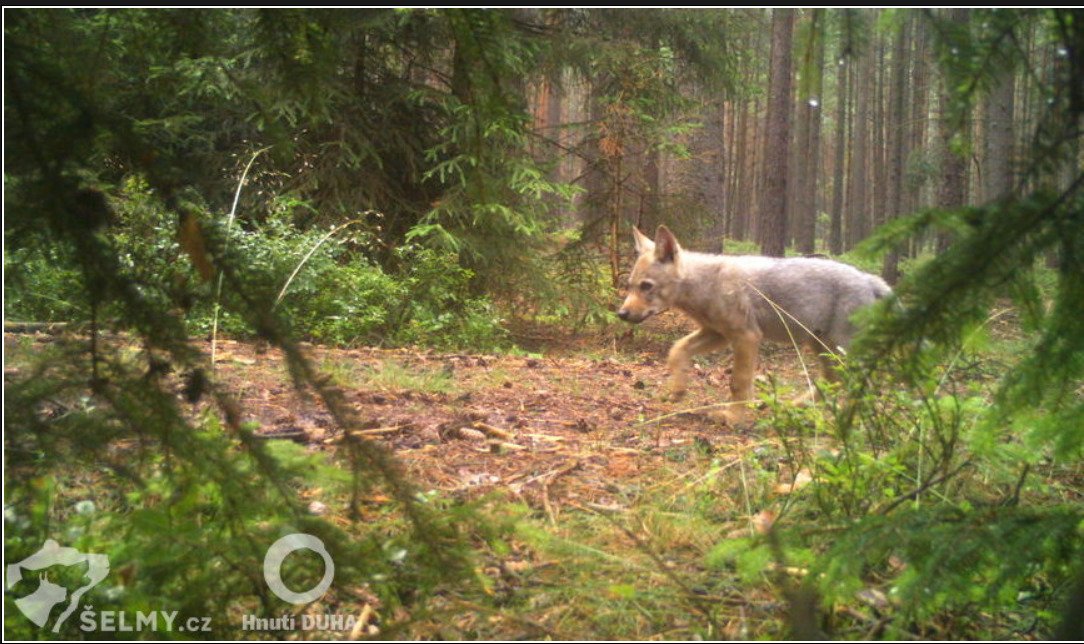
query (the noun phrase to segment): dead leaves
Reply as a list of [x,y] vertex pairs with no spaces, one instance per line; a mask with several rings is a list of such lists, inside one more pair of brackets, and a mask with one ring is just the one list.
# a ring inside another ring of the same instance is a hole
[[[365,424],[344,434],[341,429],[321,422],[325,413],[291,388],[274,349],[262,356],[245,343],[223,342],[218,376],[244,391],[243,406],[263,428],[256,433],[288,437],[317,449],[333,450],[347,438],[378,442],[395,452],[418,486],[457,496],[476,497],[499,489],[524,500],[550,521],[558,521],[566,505],[622,507],[621,490],[640,490],[655,470],[671,474],[685,462],[693,469],[704,456],[726,454],[750,440],[700,417],[677,415],[646,392],[666,377],[665,365],[653,362],[631,363],[608,359],[450,355],[412,349],[383,350],[366,348],[343,350],[309,347],[317,359],[339,368],[342,394]],[[454,364],[444,390],[410,390],[413,374],[424,374]],[[396,365],[399,381],[365,380],[388,364]],[[714,391],[693,389],[691,406],[715,402]],[[658,418],[647,432],[641,426],[646,418]]]

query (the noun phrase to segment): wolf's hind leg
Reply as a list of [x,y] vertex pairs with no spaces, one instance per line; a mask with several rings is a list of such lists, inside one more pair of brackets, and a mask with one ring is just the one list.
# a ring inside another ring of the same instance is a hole
[[[821,353],[817,356],[820,366],[820,370],[823,380],[829,383],[838,383],[841,379],[838,370],[838,357],[825,353]],[[793,400],[793,404],[798,405],[807,405],[816,402],[823,402],[825,398],[822,388],[814,384],[812,388],[799,395]]]
[[820,354],[818,358],[823,376],[826,381],[834,383],[840,382],[841,378],[838,370],[839,362],[839,358],[835,356],[827,354]]
[[[834,384],[841,382],[841,377],[839,372],[840,362],[839,356],[825,353],[820,353],[818,357],[823,378],[826,382]],[[817,400],[823,400],[824,396],[822,391],[819,387],[816,391],[816,396]]]
[[700,329],[682,338],[674,344],[669,353],[667,362],[670,373],[670,379],[667,388],[666,399],[673,401],[678,401],[684,396],[687,386],[687,372],[691,364],[692,357],[699,354],[711,352],[725,347],[728,342],[724,336],[714,331],[704,329]]

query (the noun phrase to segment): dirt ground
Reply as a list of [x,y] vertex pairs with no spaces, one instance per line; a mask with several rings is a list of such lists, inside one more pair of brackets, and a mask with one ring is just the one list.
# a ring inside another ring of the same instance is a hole
[[[503,487],[554,518],[568,503],[619,509],[620,490],[665,468],[670,473],[691,449],[707,455],[738,454],[768,438],[750,423],[727,425],[714,416],[728,397],[730,351],[699,359],[691,374],[688,396],[679,403],[661,401],[668,345],[689,330],[678,316],[666,315],[621,336],[562,335],[552,329],[517,329],[516,343],[524,352],[498,355],[370,348],[344,349],[304,346],[314,363],[338,386],[364,422],[360,435],[389,447],[408,470],[410,479],[422,490],[436,490],[461,498],[474,498]],[[279,350],[262,350],[256,343],[219,340],[214,378],[237,397],[245,418],[260,436],[292,440],[320,452],[333,450],[343,431],[313,397],[299,395],[292,385]],[[796,387],[803,380],[793,348],[763,346],[759,372]],[[9,356],[15,348],[33,353],[58,340],[51,333],[4,334]],[[210,342],[201,342],[199,347],[210,357]],[[181,378],[174,379],[179,397],[183,395]]]
[[[677,404],[660,398],[667,375],[665,356],[670,344],[688,330],[683,319],[669,314],[616,336],[562,334],[553,328],[515,329],[518,352],[497,355],[425,350],[304,346],[306,354],[342,393],[364,424],[352,432],[393,450],[419,491],[439,490],[442,496],[473,501],[490,494],[524,501],[532,514],[579,540],[582,516],[639,517],[634,511],[643,491],[661,490],[668,503],[687,503],[681,492],[706,470],[703,456],[733,464],[752,452],[771,462],[758,484],[766,495],[787,494],[806,481],[777,450],[759,448],[780,441],[769,424],[723,424],[712,415],[727,398],[731,357],[728,350],[696,360],[687,397]],[[640,558],[639,566],[605,568],[611,586],[589,590],[600,597],[561,593],[570,579],[603,565],[592,558],[590,568],[560,563],[513,543],[512,555],[492,555],[482,570],[499,594],[523,588],[523,596],[546,595],[537,605],[526,601],[523,618],[510,610],[500,615],[462,603],[465,625],[446,633],[438,622],[418,621],[411,633],[428,639],[478,631],[502,639],[592,628],[614,619],[613,634],[696,633],[692,622],[661,607],[660,614],[637,615],[610,595],[624,588],[667,588],[671,578],[659,571],[674,570],[686,579],[710,581],[702,588],[721,606],[728,606],[723,632],[733,638],[748,638],[747,619],[773,633],[780,629],[781,599],[769,589],[737,587],[716,571],[704,572],[704,555],[723,537],[748,535],[752,524],[775,515],[742,505],[740,494],[723,491],[713,499],[713,518],[703,525],[639,524],[633,532],[616,532],[601,544],[585,540],[606,564]],[[256,343],[222,340],[217,347],[214,379],[237,398],[244,418],[261,437],[294,441],[315,452],[335,453],[343,431],[314,397],[298,394],[290,380],[280,351],[262,349]],[[784,400],[803,388],[802,363],[792,347],[764,345],[758,371],[761,389],[777,385]],[[5,333],[5,381],[19,377],[23,361],[61,339],[49,333]],[[859,634],[884,623],[848,606],[846,627]],[[1012,316],[997,316],[992,330],[1000,339],[1019,337]],[[641,532],[646,542],[666,544],[668,556],[661,568],[638,543]],[[967,368],[967,378],[997,379],[996,361]],[[112,337],[140,367],[146,358],[130,339]],[[183,373],[169,376],[180,400],[184,395]],[[197,346],[210,357],[210,342],[197,341]],[[184,407],[197,415],[206,401]],[[386,617],[390,622],[413,623],[400,615]],[[538,573],[527,579],[514,571],[528,569]]]
[[[517,352],[503,354],[443,353],[429,350],[364,348],[342,349],[303,345],[304,352],[347,400],[363,423],[351,432],[390,448],[407,472],[407,477],[421,492],[439,491],[441,497],[470,501],[489,496],[521,501],[540,519],[558,527],[577,516],[616,516],[635,505],[643,491],[692,483],[704,470],[704,457],[732,459],[775,439],[749,423],[731,427],[708,415],[727,399],[730,352],[704,358],[692,369],[688,396],[679,403],[661,401],[666,351],[686,330],[683,321],[668,316],[629,336],[558,335],[551,329],[521,330]],[[222,340],[217,344],[214,380],[237,400],[245,422],[262,438],[291,440],[315,452],[338,453],[343,431],[315,397],[296,391],[280,351],[249,342]],[[584,573],[574,565],[557,565],[515,540],[511,556],[488,554],[481,571],[498,592],[510,595],[525,582],[518,571],[537,570],[531,584],[542,584],[545,610],[529,611],[531,618],[453,601],[443,608],[458,613],[464,624],[448,633],[479,632],[498,639],[549,634],[550,613],[568,616],[561,628],[576,629],[626,612],[608,593],[589,601],[562,594],[566,576]],[[64,330],[5,333],[5,382],[23,378],[35,355],[51,361],[86,358],[87,337],[66,338]],[[623,554],[606,556],[623,564],[609,572],[618,588],[627,574],[642,588],[666,587],[670,582],[647,556],[615,531],[602,546]],[[684,574],[699,575],[702,555],[721,532],[738,527],[722,522],[707,531],[675,540],[694,555],[680,566]],[[141,344],[124,335],[103,334],[99,342],[135,369],[153,371]],[[416,637],[446,637],[445,625],[401,612],[380,619],[403,624]],[[185,401],[187,375],[168,367],[162,384],[174,389],[181,407],[197,418],[211,403],[207,395],[196,404]],[[797,363],[792,349],[765,347],[760,373],[780,374]],[[612,627],[615,633],[648,633],[670,618],[661,616]],[[768,620],[778,602],[762,592],[755,603]],[[210,342],[197,339],[196,346],[210,359]],[[371,593],[359,591],[357,596],[378,607]],[[677,616],[680,629],[692,628],[692,622]]]
[[[392,448],[420,488],[470,498],[504,487],[554,517],[567,502],[603,508],[618,508],[622,480],[643,480],[664,467],[673,473],[675,453],[696,449],[708,454],[741,452],[766,438],[749,423],[728,426],[711,415],[728,396],[730,352],[724,351],[694,367],[687,397],[678,404],[659,399],[666,378],[665,355],[669,343],[683,331],[673,320],[660,322],[654,333],[622,339],[623,351],[585,350],[584,341],[568,340],[552,354],[508,355],[449,354],[409,349],[344,349],[308,348],[316,363],[336,382],[365,423],[362,435]],[[278,351],[258,352],[252,344],[228,341],[219,344],[216,379],[238,393],[248,420],[256,422],[261,435],[293,439],[316,450],[331,449],[341,431],[321,408],[297,395],[287,379]],[[795,385],[800,379],[793,349],[765,346],[760,373],[788,374]]]

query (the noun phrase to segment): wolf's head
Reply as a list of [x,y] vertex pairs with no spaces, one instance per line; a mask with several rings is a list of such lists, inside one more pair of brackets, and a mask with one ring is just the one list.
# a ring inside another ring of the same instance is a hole
[[680,280],[680,262],[681,248],[672,232],[665,225],[659,225],[654,242],[634,227],[633,232],[638,257],[631,272],[628,285],[628,294],[617,314],[620,319],[633,323],[640,323],[652,315],[664,311],[670,307]]

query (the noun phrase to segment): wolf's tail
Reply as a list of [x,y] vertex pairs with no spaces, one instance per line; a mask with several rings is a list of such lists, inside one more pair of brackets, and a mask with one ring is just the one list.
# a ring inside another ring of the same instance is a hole
[[873,297],[877,300],[883,299],[888,296],[891,295],[892,291],[891,287],[882,279],[878,277],[874,277],[871,281],[871,285]]

